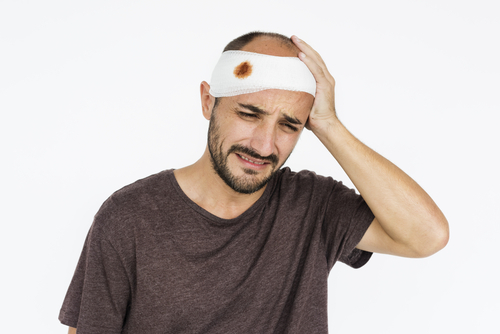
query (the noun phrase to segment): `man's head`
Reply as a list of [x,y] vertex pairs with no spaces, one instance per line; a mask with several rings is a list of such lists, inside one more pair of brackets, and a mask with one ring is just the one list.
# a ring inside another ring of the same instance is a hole
[[[297,57],[299,50],[289,39],[277,34],[251,33],[237,39],[228,44],[220,58],[212,74],[210,85],[211,85],[210,93],[215,97],[224,97],[251,93],[269,89],[275,89],[307,92],[314,96],[316,92],[316,80],[306,65]],[[236,48],[239,50],[230,50]]]
[[[252,93],[214,98],[209,92],[210,86],[204,81],[201,86],[202,104],[205,117],[210,120],[208,140],[208,147],[213,168],[225,183],[235,191],[241,193],[252,193],[262,188],[284,163],[292,151],[307,120],[314,98],[311,94],[305,92],[276,89],[268,89]],[[296,57],[299,51],[290,39],[282,35],[271,33],[252,33],[241,36],[229,43],[224,50],[238,50],[280,57]]]

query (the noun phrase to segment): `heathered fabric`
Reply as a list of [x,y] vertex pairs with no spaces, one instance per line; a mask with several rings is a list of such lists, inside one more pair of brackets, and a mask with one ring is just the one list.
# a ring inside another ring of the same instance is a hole
[[133,183],[114,193],[103,205],[96,215],[86,240],[77,268],[63,304],[59,318],[62,323],[77,328],[79,334],[146,333],[327,333],[327,280],[329,272],[337,260],[356,268],[365,264],[372,254],[355,248],[373,219],[373,214],[360,196],[337,181],[306,171],[295,173],[284,167],[270,182],[260,199],[244,213],[235,219],[221,219],[204,210],[189,199],[177,184],[172,170],[164,171]]

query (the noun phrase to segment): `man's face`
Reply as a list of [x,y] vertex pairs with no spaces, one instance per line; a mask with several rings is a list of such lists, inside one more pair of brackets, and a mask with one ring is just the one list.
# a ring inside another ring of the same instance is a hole
[[212,165],[214,169],[224,182],[236,192],[248,194],[256,192],[266,185],[269,180],[285,162],[295,146],[302,130],[306,123],[314,98],[307,93],[276,90],[267,90],[261,92],[230,97],[221,98],[211,114],[208,138],[208,147],[210,152]]

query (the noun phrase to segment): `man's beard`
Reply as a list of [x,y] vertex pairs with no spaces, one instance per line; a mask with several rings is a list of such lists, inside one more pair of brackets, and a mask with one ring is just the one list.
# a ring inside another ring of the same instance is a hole
[[[211,157],[211,161],[213,168],[218,175],[230,188],[239,193],[250,194],[255,192],[263,188],[279,169],[277,167],[279,160],[278,155],[272,154],[266,157],[261,156],[251,149],[238,144],[232,145],[225,154],[222,149],[222,143],[220,140],[219,125],[215,116],[215,105],[210,120],[208,135],[208,146]],[[262,161],[270,162],[271,168],[269,175],[260,180],[251,180],[250,176],[259,174],[255,170],[244,168],[243,171],[250,177],[248,178],[235,176],[230,170],[228,164],[228,158],[233,152],[238,152]]]

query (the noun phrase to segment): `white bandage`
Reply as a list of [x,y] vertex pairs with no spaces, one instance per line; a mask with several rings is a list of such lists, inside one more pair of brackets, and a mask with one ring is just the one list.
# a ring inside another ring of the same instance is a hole
[[316,88],[316,82],[314,77],[305,64],[298,57],[285,57],[273,56],[243,51],[226,51],[221,56],[212,74],[210,86],[210,94],[215,97],[224,97],[252,93],[268,89],[277,89],[293,91],[303,91],[315,96]]

